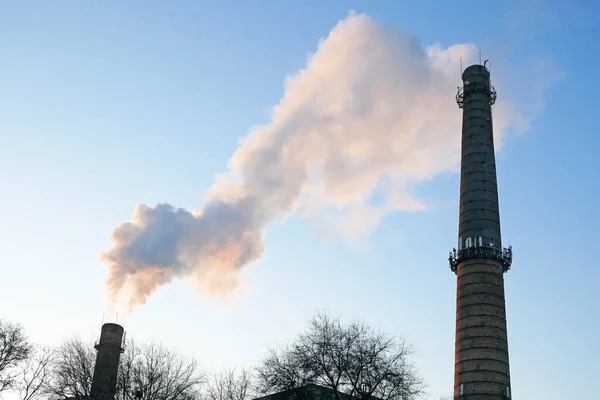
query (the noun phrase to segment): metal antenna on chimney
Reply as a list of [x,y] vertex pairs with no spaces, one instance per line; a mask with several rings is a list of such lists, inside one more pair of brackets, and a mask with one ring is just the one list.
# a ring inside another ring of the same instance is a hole
[[117,311],[115,319],[115,323],[118,323],[118,313]]

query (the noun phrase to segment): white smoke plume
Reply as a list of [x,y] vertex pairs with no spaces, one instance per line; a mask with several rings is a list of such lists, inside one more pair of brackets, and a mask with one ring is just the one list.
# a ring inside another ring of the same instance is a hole
[[[372,229],[386,213],[399,210],[421,210],[425,205],[410,193],[411,187],[440,173],[456,168],[460,153],[459,144],[461,114],[453,98],[460,83],[459,59],[467,66],[476,52],[473,45],[462,44],[444,48],[437,46],[423,49],[415,38],[406,32],[381,26],[365,15],[352,13],[337,24],[309,58],[304,69],[285,79],[285,93],[273,110],[269,124],[252,128],[230,159],[227,173],[220,175],[207,193],[203,210],[195,213],[163,203],[153,207],[143,204],[136,207],[131,221],[121,224],[110,234],[114,247],[100,257],[110,267],[107,282],[109,300],[114,301],[119,294],[126,294],[130,308],[142,304],[156,289],[176,278],[195,278],[206,293],[223,296],[236,287],[239,270],[263,256],[262,234],[271,221],[288,217],[302,207],[309,215],[325,208],[342,212],[340,231],[352,237],[358,230]],[[384,200],[375,206],[370,200],[375,191]]]

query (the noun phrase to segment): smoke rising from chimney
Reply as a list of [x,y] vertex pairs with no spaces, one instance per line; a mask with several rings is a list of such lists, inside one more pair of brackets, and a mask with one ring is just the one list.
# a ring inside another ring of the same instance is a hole
[[[110,270],[107,280],[108,297],[113,302],[119,294],[126,294],[131,308],[142,304],[156,289],[176,278],[193,277],[205,292],[222,297],[236,287],[239,269],[261,258],[264,251],[262,240],[264,230],[274,219],[284,219],[302,207],[309,214],[325,209],[342,210],[344,217],[339,228],[352,236],[359,230],[370,230],[387,213],[399,210],[421,210],[425,205],[409,192],[412,186],[445,171],[456,169],[460,151],[459,135],[460,115],[453,100],[459,80],[459,59],[467,66],[476,54],[475,46],[462,44],[443,49],[438,46],[423,49],[414,37],[400,30],[382,27],[365,15],[352,13],[333,28],[326,39],[320,41],[316,52],[309,57],[305,68],[284,80],[285,93],[273,110],[269,124],[252,128],[230,159],[227,173],[218,175],[206,195],[204,208],[199,212],[190,212],[164,203],[153,207],[142,204],[136,207],[131,220],[115,228],[110,236],[114,247],[100,257]],[[376,190],[385,200],[376,206],[369,201]]]

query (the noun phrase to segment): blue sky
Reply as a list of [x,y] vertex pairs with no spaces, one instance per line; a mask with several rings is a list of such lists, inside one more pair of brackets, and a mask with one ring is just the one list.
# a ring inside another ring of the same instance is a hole
[[[23,323],[35,341],[52,345],[74,332],[92,338],[97,334],[104,308],[103,282],[107,268],[98,261],[99,252],[110,249],[109,235],[114,227],[129,219],[136,204],[165,202],[192,210],[202,206],[203,195],[251,127],[269,121],[269,109],[283,97],[283,78],[305,67],[307,55],[317,50],[317,44],[351,9],[368,14],[375,22],[404,29],[419,38],[422,46],[476,43],[491,60],[499,100],[506,93],[523,105],[542,105],[526,132],[509,134],[497,156],[504,243],[514,247],[513,270],[506,275],[506,288],[513,396],[533,399],[600,398],[594,379],[600,372],[596,359],[600,353],[599,278],[595,250],[600,199],[596,153],[600,145],[595,118],[599,84],[593,73],[600,57],[591,45],[600,35],[597,22],[600,6],[588,1],[508,1],[496,3],[435,1],[327,1],[279,2],[266,0],[241,2],[101,2],[0,2],[0,211],[3,278],[0,282],[0,316]],[[264,258],[243,270],[242,281],[250,288],[225,305],[198,296],[193,287],[180,281],[159,289],[126,323],[129,334],[143,340],[158,340],[198,358],[208,368],[249,364],[261,358],[266,345],[284,342],[299,332],[315,310],[325,308],[345,318],[361,318],[373,326],[407,338],[419,348],[415,359],[434,399],[452,392],[456,277],[447,269],[447,253],[456,241],[458,215],[458,174],[445,172],[417,186],[416,193],[434,206],[417,213],[398,212],[387,215],[360,247],[343,240],[325,240],[299,216],[271,224],[266,232]],[[535,100],[528,82],[540,62],[549,62],[564,75]]]

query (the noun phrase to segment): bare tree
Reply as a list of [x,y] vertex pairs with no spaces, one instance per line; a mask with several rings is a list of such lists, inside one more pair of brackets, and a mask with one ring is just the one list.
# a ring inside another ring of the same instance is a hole
[[229,369],[213,375],[207,384],[205,396],[207,400],[247,400],[253,396],[252,379],[252,372],[248,369],[243,369],[239,371],[233,369]]
[[394,337],[375,331],[363,323],[355,321],[345,325],[322,312],[311,319],[308,329],[304,332],[291,344],[281,350],[271,350],[258,369],[258,388],[263,393],[296,389],[311,382],[334,390],[336,400],[340,399],[339,393],[344,393],[363,399],[375,397],[386,400],[412,400],[422,393],[423,387],[422,381],[409,359],[412,354],[411,348],[403,341],[397,341]]
[[50,386],[50,380],[52,376],[52,367],[56,353],[54,349],[50,348],[36,348],[31,357],[21,366],[20,378],[16,385],[20,400],[34,400],[42,398],[48,394],[48,390]]
[[200,371],[195,360],[187,358],[169,350],[162,345],[154,343],[138,346],[131,342],[127,346],[127,350],[121,360],[119,375],[117,400],[170,400],[195,399],[199,398],[200,389],[205,377]]
[[90,397],[90,392],[94,369],[95,359],[95,352],[92,345],[77,337],[73,337],[65,341],[56,351],[51,370],[51,381],[48,386],[48,391],[53,397],[65,399],[66,398],[84,399]]
[[[198,400],[200,386],[203,381],[203,374],[199,372],[196,362],[171,351],[161,345],[152,344],[138,345],[132,341],[128,341],[125,346],[125,351],[120,357],[115,400]],[[52,378],[48,388],[53,398],[67,398],[84,399],[89,398],[94,371],[96,354],[91,343],[87,343],[79,338],[73,338],[66,341],[58,348],[52,368]]]
[[137,399],[137,393],[133,386],[135,371],[135,363],[139,356],[139,348],[133,340],[129,340],[124,347],[124,352],[121,356],[119,366],[117,381],[117,386],[115,400],[124,400]]
[[29,358],[32,352],[33,347],[25,334],[23,327],[19,324],[13,323],[0,319],[0,393],[13,388],[19,376],[21,364]]

